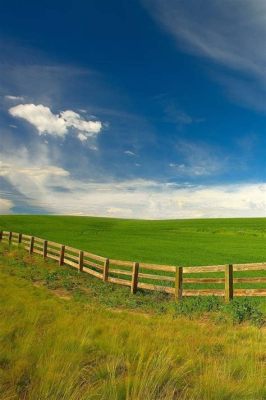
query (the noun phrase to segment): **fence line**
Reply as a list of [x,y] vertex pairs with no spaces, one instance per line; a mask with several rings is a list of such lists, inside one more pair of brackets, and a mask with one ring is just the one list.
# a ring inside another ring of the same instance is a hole
[[[266,289],[257,288],[247,289],[235,288],[233,284],[246,283],[251,284],[266,283],[266,275],[253,277],[234,277],[234,272],[251,271],[266,271],[266,263],[255,263],[192,267],[161,265],[137,262],[117,260],[107,258],[85,251],[37,237],[15,232],[4,231],[0,231],[0,241],[11,243],[17,243],[31,254],[35,253],[45,258],[49,258],[57,261],[60,266],[67,265],[77,269],[78,271],[87,273],[106,282],[129,286],[131,289],[131,293],[135,294],[138,289],[142,289],[158,291],[173,294],[178,301],[183,297],[192,296],[222,296],[227,303],[235,296],[266,296]],[[184,285],[195,284],[200,285],[207,284],[223,285],[223,288],[207,289],[189,289],[184,287]],[[222,275],[221,277],[193,277],[200,273],[218,273]]]

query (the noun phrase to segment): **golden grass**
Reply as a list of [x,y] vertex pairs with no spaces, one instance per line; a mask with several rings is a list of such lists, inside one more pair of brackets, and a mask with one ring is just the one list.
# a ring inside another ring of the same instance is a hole
[[184,318],[174,318],[170,316],[143,315],[124,311],[119,313],[111,311],[100,305],[82,304],[72,299],[66,301],[55,296],[45,288],[34,287],[32,283],[15,276],[11,276],[1,267],[0,276],[0,399],[48,400],[153,400],[184,399],[188,400],[235,399],[261,400],[266,398],[265,362],[266,356],[265,332],[261,329],[249,326],[236,326],[226,323],[216,325],[208,321],[190,321]]

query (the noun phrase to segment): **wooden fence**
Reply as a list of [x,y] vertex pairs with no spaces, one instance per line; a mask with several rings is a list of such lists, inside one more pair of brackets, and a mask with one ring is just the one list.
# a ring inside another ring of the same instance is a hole
[[[14,232],[0,231],[0,241],[12,244],[18,243],[31,254],[35,253],[45,258],[49,258],[57,261],[60,266],[64,265],[68,265],[78,270],[89,274],[104,281],[127,286],[131,288],[131,293],[135,294],[138,288],[163,292],[173,294],[177,300],[181,300],[185,296],[221,296],[225,298],[225,301],[230,301],[235,296],[266,296],[266,288],[236,288],[240,284],[259,285],[266,282],[266,263],[257,263],[191,267],[187,267],[163,265],[116,260],[107,258],[51,241],[28,235]],[[190,285],[201,286],[197,289],[185,288]],[[260,276],[254,276],[253,271],[260,271]],[[202,289],[202,285],[215,287]],[[246,271],[250,271],[252,276],[248,276]],[[215,277],[210,276],[215,272]]]

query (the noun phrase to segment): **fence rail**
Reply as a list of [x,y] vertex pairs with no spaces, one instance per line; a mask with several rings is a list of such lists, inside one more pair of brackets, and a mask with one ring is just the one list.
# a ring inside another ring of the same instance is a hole
[[[45,258],[49,258],[57,261],[60,266],[67,265],[78,270],[78,271],[87,273],[106,282],[128,286],[131,288],[131,293],[136,293],[138,289],[143,289],[163,292],[171,294],[178,300],[188,296],[222,296],[228,302],[235,296],[266,296],[266,288],[240,288],[235,286],[242,284],[248,284],[253,285],[266,283],[266,263],[254,263],[191,267],[174,266],[143,263],[110,259],[85,251],[37,237],[15,232],[4,231],[0,231],[0,241],[12,244],[17,243],[31,254],[35,253]],[[261,276],[249,276],[245,275],[241,277],[241,273],[248,271],[260,271]],[[221,276],[209,277],[195,276],[195,275],[195,274],[204,274],[215,273]],[[205,284],[216,285],[215,288],[201,288]],[[201,285],[198,289],[186,287],[192,284]]]

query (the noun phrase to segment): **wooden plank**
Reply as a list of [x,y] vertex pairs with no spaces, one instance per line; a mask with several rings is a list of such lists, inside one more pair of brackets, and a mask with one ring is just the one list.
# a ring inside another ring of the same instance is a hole
[[64,264],[64,260],[65,246],[63,245],[61,245],[59,259],[59,266],[62,266]]
[[48,246],[56,247],[61,248],[62,244],[61,244],[48,240]]
[[126,261],[118,260],[110,259],[109,261],[109,265],[122,266],[128,267],[132,268],[132,261]]
[[225,273],[225,301],[228,302],[233,299],[233,265],[231,264],[227,265],[226,264]]
[[109,276],[108,280],[109,282],[118,284],[126,286],[131,286],[131,281],[123,280],[124,279],[114,278]]
[[17,238],[19,235],[20,234],[16,232],[12,232],[12,237],[13,237]]
[[73,254],[67,253],[65,250],[65,257],[66,257],[75,261],[78,261],[79,260],[79,256],[74,256]]
[[39,249],[43,249],[43,244],[39,243],[36,243],[34,239],[34,247],[35,247]]
[[84,259],[83,260],[83,264],[90,266],[91,266],[100,270],[103,270],[104,267],[103,266],[88,260]]
[[139,263],[135,262],[133,264],[132,278],[131,287],[131,293],[134,294],[136,293],[138,285],[138,277],[139,267]]
[[78,259],[79,271],[81,272],[83,271],[83,267],[84,263],[83,262],[84,258],[83,251],[79,251],[79,261]]
[[80,250],[69,246],[65,246],[65,250],[72,252],[77,253],[79,254]]
[[46,258],[47,256],[48,244],[47,240],[44,240],[43,245],[43,258]]
[[22,234],[22,242],[30,243],[28,242],[30,242],[30,238],[24,236],[24,234]]
[[64,259],[64,264],[70,265],[71,266],[77,269],[79,269],[79,264],[67,259]]
[[182,298],[182,291],[183,273],[183,268],[181,267],[176,267],[175,287],[175,296],[176,300],[181,300]]
[[43,255],[43,251],[41,251],[39,250],[34,247],[33,252],[34,253],[41,255]]
[[162,286],[155,285],[139,282],[138,284],[138,288],[151,290],[156,291],[168,293],[175,294],[175,289],[173,288]]
[[23,238],[25,239],[29,239],[30,240],[32,236],[30,235],[23,234]]
[[156,275],[145,273],[139,273],[139,277],[148,279],[164,281],[175,282],[175,278],[173,277],[161,275]]
[[106,258],[101,256],[96,255],[92,253],[86,252],[84,250],[84,257],[86,257],[90,258],[104,262]]
[[55,248],[49,246],[49,242],[48,241],[47,247],[49,252],[55,254],[56,255],[60,255],[60,250],[59,249],[55,249]]
[[255,297],[262,297],[266,296],[266,289],[235,289],[234,291],[234,295],[238,297],[246,296]]
[[224,296],[224,290],[216,289],[200,289],[198,290],[194,289],[188,290],[190,289],[183,289],[183,297],[198,296],[213,296],[211,295],[218,296]]
[[266,270],[266,263],[254,263],[252,264],[234,264],[234,271],[247,271],[247,270],[251,271],[262,270]]
[[161,265],[154,264],[140,263],[139,266],[140,269],[156,270],[159,271],[174,272],[176,271],[176,267],[175,266]]
[[225,270],[225,265],[218,265],[214,266],[203,266],[187,267],[183,268],[183,273],[194,273],[211,272],[224,272]]
[[266,283],[266,277],[247,277],[245,278],[234,278],[234,283]]
[[[109,272],[112,273],[123,275],[130,276],[131,278],[132,274],[132,271],[127,271],[123,270],[115,269],[112,268],[111,270],[109,267]],[[140,274],[139,275],[140,277]]]
[[37,237],[35,237],[35,244],[37,242],[41,242],[41,245],[43,243],[44,239]]
[[31,254],[33,252],[34,244],[34,236],[32,236],[30,240],[29,250],[29,254]]
[[106,282],[108,281],[109,269],[109,261],[108,257],[105,261],[103,269],[103,281]]
[[47,252],[47,258],[49,258],[53,259],[57,261],[59,261],[59,256],[55,256],[55,255],[49,252]]
[[102,279],[103,274],[102,276],[102,274],[91,269],[86,267],[83,267],[83,272],[85,272],[98,278]]
[[223,278],[184,278],[183,281],[184,285],[186,283],[194,283],[198,284],[207,283],[224,283],[225,281],[225,279]]

